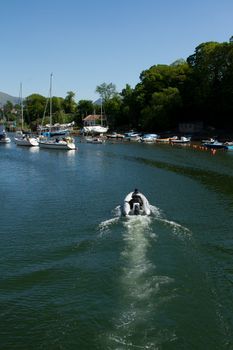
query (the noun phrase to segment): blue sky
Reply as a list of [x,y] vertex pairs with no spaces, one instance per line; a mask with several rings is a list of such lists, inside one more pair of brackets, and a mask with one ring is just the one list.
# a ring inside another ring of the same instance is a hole
[[119,92],[128,84],[134,87],[140,80],[140,73],[155,64],[170,64],[180,58],[186,58],[193,53],[199,44],[209,41],[226,42],[233,34],[233,0],[197,0],[190,2],[186,0],[86,0],[9,0],[1,2],[1,15],[0,26],[1,40],[0,91],[7,93],[14,96],[19,96],[20,81],[22,83],[24,97],[36,92],[47,97],[49,90],[49,83],[50,73],[53,72],[53,95],[65,97],[68,91],[75,91],[76,101],[83,99],[96,100],[99,96],[95,92],[96,86],[104,83],[114,83]]

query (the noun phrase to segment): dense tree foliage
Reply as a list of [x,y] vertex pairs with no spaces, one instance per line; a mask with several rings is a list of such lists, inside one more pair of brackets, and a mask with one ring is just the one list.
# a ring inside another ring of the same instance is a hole
[[77,105],[74,99],[75,95],[75,93],[71,91],[70,91],[66,93],[68,94],[67,95],[63,102],[64,109],[65,113],[74,113],[76,111]]
[[80,126],[82,125],[82,121],[87,115],[92,114],[94,109],[93,102],[90,100],[80,100],[78,103],[77,108],[77,112],[75,118],[76,124]]
[[[179,122],[203,121],[205,125],[220,128],[227,128],[233,130],[233,36],[228,43],[209,42],[203,43],[196,47],[195,52],[186,59],[179,59],[170,65],[161,64],[155,65],[141,72],[138,84],[134,87],[127,85],[119,94],[116,90],[116,86],[112,83],[103,83],[95,88],[100,97],[103,104],[95,104],[89,100],[80,100],[77,104],[74,99],[75,95],[72,91],[67,92],[66,98],[53,97],[53,122],[67,122],[75,119],[77,125],[81,127],[83,118],[87,115],[93,113],[100,113],[101,108],[106,115],[111,129],[121,129],[136,128],[145,131],[153,131],[157,132],[176,128]],[[48,99],[38,94],[32,94],[25,99],[24,108],[27,113],[25,119],[28,124],[37,124],[41,122]],[[19,106],[14,106],[14,114],[12,112],[13,106],[8,102],[4,107],[4,111],[7,115],[9,120],[15,117],[15,112],[20,113]]]
[[190,97],[192,104],[196,111],[206,123],[219,127],[233,127],[233,124],[230,117],[233,112],[233,43],[221,43],[209,42],[201,44],[197,47],[194,54],[188,57],[187,61],[191,68],[190,87],[192,91],[192,98]]

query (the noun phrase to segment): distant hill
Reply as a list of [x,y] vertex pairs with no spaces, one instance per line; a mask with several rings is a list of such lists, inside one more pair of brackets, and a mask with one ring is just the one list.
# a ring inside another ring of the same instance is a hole
[[5,105],[7,101],[9,101],[13,103],[14,104],[20,103],[19,102],[19,97],[15,97],[5,93],[1,92],[0,93],[0,106]]
[[100,107],[101,103],[101,98],[97,99],[95,102],[94,100],[94,104],[99,105]]

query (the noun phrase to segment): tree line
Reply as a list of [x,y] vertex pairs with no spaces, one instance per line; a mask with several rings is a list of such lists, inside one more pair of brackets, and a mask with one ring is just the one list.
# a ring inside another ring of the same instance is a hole
[[[144,131],[154,131],[159,132],[176,128],[179,122],[189,122],[202,121],[204,125],[216,128],[225,128],[233,130],[233,36],[227,43],[209,42],[203,43],[196,47],[195,52],[186,59],[180,59],[169,65],[161,64],[155,65],[141,72],[139,82],[134,88],[127,84],[121,92],[117,92],[116,87],[113,83],[108,84],[104,83],[96,87],[96,92],[101,96],[103,110],[112,129],[123,129],[134,128]],[[65,123],[75,121],[77,126],[81,127],[83,118],[89,114],[100,113],[100,104],[96,104],[89,100],[75,101],[75,94],[70,90],[65,98],[57,97],[52,97],[53,113],[53,122]],[[41,123],[47,99],[39,94],[32,94],[24,99],[25,121],[32,129]],[[20,115],[20,105],[13,106],[8,101],[4,108],[5,115],[11,120]],[[17,112],[12,114],[13,109]]]

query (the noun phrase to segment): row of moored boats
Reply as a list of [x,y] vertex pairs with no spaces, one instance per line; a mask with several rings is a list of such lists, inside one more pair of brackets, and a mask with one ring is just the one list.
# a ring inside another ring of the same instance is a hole
[[[14,142],[19,146],[36,147],[54,149],[75,150],[76,148],[74,138],[70,136],[66,133],[59,135],[59,132],[55,133],[50,131],[46,132],[43,132],[38,136],[29,133],[25,133],[21,131],[17,131],[14,137]],[[148,143],[156,142],[157,143],[185,144],[192,142],[190,137],[183,136],[179,138],[177,136],[166,138],[161,138],[156,134],[146,134],[139,137],[139,134],[135,133],[128,133],[124,135],[113,133],[112,135],[107,135],[107,139],[120,138],[131,141],[138,141]],[[220,149],[233,150],[233,142],[220,142],[213,138],[211,138],[206,140],[202,140],[202,145],[207,148],[212,149]],[[0,143],[8,143],[12,141],[8,136],[5,130],[4,125],[0,125]],[[105,139],[98,137],[87,137],[85,142],[94,143],[104,143]]]
[[205,140],[202,141],[203,146],[207,148],[214,149],[220,149],[233,150],[233,142],[231,141],[224,142],[220,142],[216,139],[212,138],[211,139]]
[[[64,135],[62,136],[52,137],[49,135],[44,135],[42,134],[38,136],[33,135],[29,133],[24,133],[19,131],[15,134],[14,138],[14,142],[19,146],[30,147],[36,147],[52,149],[73,150],[77,149],[76,148],[75,142],[73,137],[68,136]],[[6,144],[11,142],[11,140],[8,136],[3,126],[0,126],[0,143],[4,143]]]
[[[117,134],[118,133],[114,133],[111,135],[107,135],[108,140],[109,139],[124,139],[130,141],[134,141],[146,143],[161,143],[180,144],[189,144],[191,141],[191,137],[183,136],[179,137],[177,136],[162,138],[157,134],[148,134],[140,135],[140,133],[134,132],[130,132],[123,135]],[[207,148],[214,149],[224,149],[233,150],[233,142],[220,142],[216,139],[212,138],[206,140],[202,140],[202,145]]]

